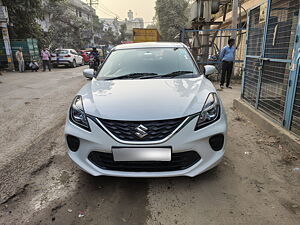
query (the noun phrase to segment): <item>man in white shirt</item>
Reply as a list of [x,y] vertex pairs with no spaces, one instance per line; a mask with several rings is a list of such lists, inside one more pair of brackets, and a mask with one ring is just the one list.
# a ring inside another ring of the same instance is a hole
[[25,71],[24,60],[21,46],[17,51],[16,54],[16,58],[18,62],[19,68],[19,72],[23,72]]

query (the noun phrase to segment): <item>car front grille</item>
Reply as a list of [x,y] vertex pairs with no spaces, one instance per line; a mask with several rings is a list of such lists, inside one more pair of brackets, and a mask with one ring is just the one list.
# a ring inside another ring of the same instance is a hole
[[138,172],[155,172],[172,171],[183,170],[188,168],[192,166],[200,160],[201,158],[197,152],[193,151],[184,152],[178,153],[172,153],[171,161],[141,161],[127,162],[121,161],[123,162],[118,162],[114,161],[113,154],[111,153],[106,153],[93,151],[89,154],[88,158],[93,164],[102,169],[109,170],[117,171]]
[[[171,134],[186,118],[173,119],[167,120],[145,121],[130,121],[108,120],[99,118],[99,120],[103,125],[107,129],[116,137],[121,140],[126,141],[133,141],[131,142],[138,141],[138,142],[145,141],[157,141],[162,140]],[[143,137],[137,136],[137,128],[141,125],[144,127],[147,134]]]

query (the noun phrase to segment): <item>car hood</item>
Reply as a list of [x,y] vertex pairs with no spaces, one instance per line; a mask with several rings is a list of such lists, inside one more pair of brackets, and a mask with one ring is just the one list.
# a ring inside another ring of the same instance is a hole
[[201,111],[209,93],[215,91],[213,85],[203,76],[198,78],[180,79],[156,79],[134,80],[121,80],[103,81],[94,79],[79,92],[83,99],[84,108],[86,113],[100,118],[116,120],[141,121],[171,119],[184,117]]

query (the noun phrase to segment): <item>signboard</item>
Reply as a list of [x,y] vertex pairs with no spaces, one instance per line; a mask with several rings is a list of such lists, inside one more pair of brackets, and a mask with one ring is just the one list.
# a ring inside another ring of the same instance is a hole
[[133,42],[155,42],[159,41],[159,34],[157,30],[158,29],[148,29],[138,28],[134,28],[133,31]]
[[7,56],[8,66],[10,70],[14,70],[14,66],[13,62],[12,53],[10,42],[8,30],[7,25],[6,23],[1,23],[2,30],[3,40],[5,47],[6,54]]
[[268,3],[266,2],[260,6],[260,12],[259,19],[259,23],[261,23],[265,22],[266,18]]
[[0,6],[0,22],[8,22],[8,14],[7,7],[5,6]]

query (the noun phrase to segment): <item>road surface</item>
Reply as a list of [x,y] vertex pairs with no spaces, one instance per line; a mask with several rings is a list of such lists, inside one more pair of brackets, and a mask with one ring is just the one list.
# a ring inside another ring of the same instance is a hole
[[25,73],[7,73],[0,77],[0,180],[0,224],[11,225],[25,224],[32,225],[64,224],[111,225],[165,225],[178,224],[182,225],[201,224],[223,225],[248,224],[265,225],[269,224],[288,225],[298,225],[300,220],[300,171],[294,168],[299,168],[299,156],[288,150],[274,137],[266,134],[232,108],[232,100],[239,97],[239,85],[234,85],[234,89],[224,89],[220,93],[228,115],[229,125],[228,139],[226,156],[217,168],[194,178],[180,177],[175,178],[147,179],[104,177],[93,177],[83,172],[75,166],[67,156],[63,135],[63,127],[67,110],[74,96],[83,84],[90,82],[82,76],[83,67],[73,69],[59,68],[51,72]]

